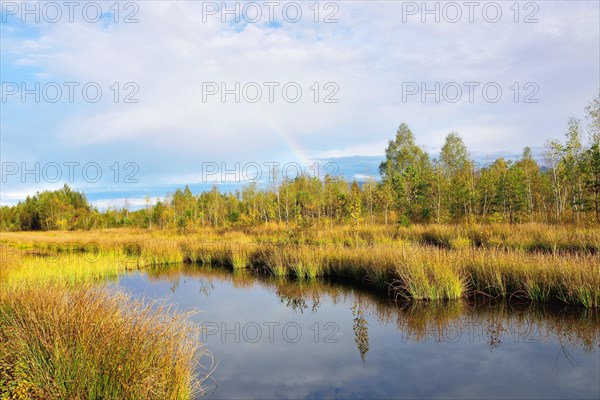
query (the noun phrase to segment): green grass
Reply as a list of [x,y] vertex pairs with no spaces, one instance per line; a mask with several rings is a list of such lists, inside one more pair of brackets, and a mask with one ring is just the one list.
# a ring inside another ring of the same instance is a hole
[[89,254],[75,255],[58,254],[54,257],[40,256],[24,257],[5,279],[4,285],[13,287],[25,284],[42,286],[52,283],[67,283],[72,285],[81,283],[94,282],[115,278],[124,271],[137,268],[136,264],[115,261],[115,258],[100,254],[94,255]]

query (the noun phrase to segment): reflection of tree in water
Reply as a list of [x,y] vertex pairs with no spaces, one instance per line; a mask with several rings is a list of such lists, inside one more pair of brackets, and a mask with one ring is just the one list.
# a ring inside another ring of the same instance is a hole
[[203,279],[198,283],[200,284],[199,291],[200,293],[206,295],[204,296],[209,297],[212,292],[214,288],[214,286],[211,282],[207,282],[207,281]]
[[[285,304],[287,308],[289,307],[294,311],[300,311],[300,313],[309,308],[306,300],[300,297],[289,297],[284,294],[277,292],[281,304]],[[320,304],[320,299],[318,295],[312,298],[312,303],[311,312],[316,313]]]
[[313,294],[313,302],[312,309],[311,309],[313,314],[316,313],[321,303],[319,294],[315,294],[314,296]]
[[554,366],[554,370],[557,371],[559,370],[559,361],[562,355],[564,356],[565,360],[567,360],[571,367],[575,369],[581,367],[575,358],[568,349],[563,343],[562,339],[561,337],[560,341],[560,345],[558,353],[556,357],[555,363]]
[[504,326],[502,321],[496,318],[492,317],[488,317],[485,326],[486,335],[488,344],[491,350],[498,348],[502,341],[502,334],[507,331]]
[[367,311],[371,312],[381,321],[387,323],[396,323],[404,338],[411,341],[418,342],[429,340],[452,343],[461,340],[475,342],[484,339],[492,350],[500,347],[509,335],[513,341],[521,343],[533,343],[556,340],[570,346],[580,347],[587,352],[597,351],[600,335],[600,315],[597,310],[584,310],[576,308],[547,306],[531,304],[509,304],[505,302],[457,302],[430,302],[424,303],[416,302],[410,303],[393,311],[385,307],[372,307],[370,302],[362,302]]
[[[366,322],[362,314],[369,313],[381,324],[395,324],[405,340],[420,342],[428,340],[454,342],[458,340],[477,341],[483,338],[493,350],[503,344],[509,334],[512,340],[525,343],[554,340],[559,340],[566,350],[570,347],[578,347],[589,353],[598,351],[600,340],[600,312],[595,309],[584,309],[561,306],[522,303],[466,301],[396,303],[375,293],[321,280],[295,280],[267,277],[244,270],[229,270],[222,268],[181,264],[159,269],[148,268],[147,275],[150,281],[163,281],[168,278],[177,290],[177,278],[203,280],[200,291],[206,294],[217,284],[227,282],[237,288],[262,287],[277,295],[282,303],[296,311],[310,308],[316,313],[321,304],[338,304],[348,302],[352,298],[361,303],[353,309],[355,320],[355,332],[364,332],[366,337]],[[360,335],[356,335],[362,359],[368,348],[368,340],[359,340]],[[569,359],[567,351],[562,351],[560,357]]]
[[[211,294],[214,288],[213,284],[203,279],[199,280],[199,292],[207,297]],[[169,282],[171,283],[170,290],[171,294],[173,294],[177,291],[179,287],[181,282],[181,278],[177,277],[178,278],[169,278]],[[186,281],[184,279],[184,284]]]
[[295,311],[299,310],[302,314],[304,310],[309,309],[308,301],[312,300],[311,312],[315,314],[321,304],[320,295],[318,291],[320,285],[317,285],[313,282],[298,282],[281,280],[283,281],[278,281],[276,292],[281,304],[283,304]]
[[355,341],[361,357],[363,364],[365,363],[366,359],[366,354],[369,349],[368,324],[367,320],[364,317],[364,313],[361,306],[359,301],[356,301],[352,308],[352,312],[354,319],[353,329],[355,336]]
[[180,284],[180,278],[171,279],[173,278],[169,279],[169,281],[171,284],[170,290],[171,294],[174,294],[178,288]]
[[285,304],[287,308],[288,307],[289,307],[294,311],[299,310],[302,314],[304,310],[308,308],[308,306],[305,300],[301,298],[297,298],[293,297],[291,298],[283,296],[279,294],[278,294],[281,304]]

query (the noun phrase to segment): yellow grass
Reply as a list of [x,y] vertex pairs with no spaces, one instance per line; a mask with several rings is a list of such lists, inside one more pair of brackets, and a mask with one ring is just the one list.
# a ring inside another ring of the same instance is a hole
[[[124,269],[187,262],[209,265],[223,265],[238,269],[254,268],[272,275],[309,279],[320,276],[347,279],[389,290],[396,296],[419,300],[454,299],[467,296],[502,297],[540,302],[557,301],[591,308],[600,306],[600,234],[597,229],[581,227],[532,224],[516,225],[422,225],[407,227],[389,227],[378,225],[366,225],[357,229],[348,227],[324,228],[314,227],[302,229],[286,230],[271,224],[242,231],[225,231],[205,228],[183,234],[173,231],[122,229],[84,232],[4,233],[2,240],[20,253],[35,251],[55,253],[77,259],[87,254],[98,259],[89,269],[83,261],[72,261],[73,267],[66,267],[75,281],[86,274],[98,277],[117,274]],[[29,260],[21,266],[21,276],[36,276],[35,269]],[[53,273],[44,272],[39,275],[45,278]]]
[[187,322],[187,316],[165,304],[134,299],[122,291],[90,286],[86,283],[117,276],[127,266],[114,263],[111,258],[100,252],[55,253],[26,250],[17,252],[0,244],[2,263],[0,270],[0,398],[21,398],[50,399],[79,398],[186,399],[203,392],[202,383],[207,371],[198,374],[199,359],[205,352],[200,342],[197,326]]

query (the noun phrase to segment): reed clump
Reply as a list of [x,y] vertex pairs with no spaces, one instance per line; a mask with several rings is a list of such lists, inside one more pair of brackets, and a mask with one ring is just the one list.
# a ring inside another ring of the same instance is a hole
[[418,255],[414,255],[405,260],[397,267],[398,283],[398,288],[397,293],[409,299],[426,300],[444,300],[448,299],[452,300],[461,298],[466,291],[465,279],[464,274],[460,265],[443,259],[439,256],[435,257],[422,257]]
[[130,298],[125,292],[82,286],[75,288],[62,285],[51,285],[42,290],[37,287],[4,288],[0,293],[0,398],[37,398],[41,399],[86,398],[186,399],[203,392],[202,379],[195,372],[204,351],[199,342],[198,328],[186,321],[187,314],[176,313],[173,308],[164,304]]
[[199,341],[197,326],[187,322],[187,314],[180,313],[166,304],[130,298],[125,292],[100,286],[92,287],[91,283],[115,278],[124,271],[136,268],[143,264],[140,251],[126,247],[110,250],[86,246],[95,250],[69,252],[64,245],[45,246],[39,243],[34,246],[13,247],[0,243],[0,256],[2,263],[0,270],[0,398],[60,399],[65,398],[126,398],[185,399],[202,392],[203,375],[198,375],[199,359],[205,351]]

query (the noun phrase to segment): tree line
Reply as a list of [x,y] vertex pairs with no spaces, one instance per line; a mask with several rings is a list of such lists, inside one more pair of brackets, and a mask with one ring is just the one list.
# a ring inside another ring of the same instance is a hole
[[438,157],[433,158],[415,141],[415,136],[406,123],[400,125],[393,140],[389,141],[380,169],[380,181],[350,182],[341,177],[326,176],[322,180],[315,177],[299,176],[292,180],[274,183],[267,188],[252,184],[232,193],[221,193],[216,186],[195,196],[187,186],[155,202],[146,197],[146,206],[133,212],[126,206],[101,212],[89,204],[84,194],[71,190],[66,184],[61,190],[38,193],[15,205],[0,207],[0,229],[5,230],[43,230],[124,227],[187,229],[197,227],[242,227],[271,222],[299,225],[324,224],[354,224],[375,223],[408,225],[413,222],[453,223],[468,220],[491,222],[591,223],[600,221],[600,92],[585,108],[585,123],[574,117],[568,119],[563,140],[551,140],[546,143],[542,165],[533,157],[531,148],[526,147],[518,160],[497,159],[489,165],[477,166],[457,131],[449,133]]

